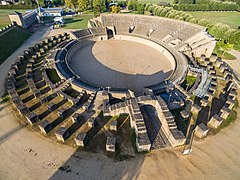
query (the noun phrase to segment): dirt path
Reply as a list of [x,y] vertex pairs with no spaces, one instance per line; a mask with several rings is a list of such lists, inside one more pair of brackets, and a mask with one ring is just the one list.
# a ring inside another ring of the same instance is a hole
[[240,52],[235,50],[231,50],[230,53],[234,55],[236,58],[235,60],[228,60],[222,59],[231,66],[234,70],[240,74]]
[[[169,148],[160,150],[156,150],[147,155],[140,155],[133,159],[128,161],[117,162],[103,155],[84,152],[76,152],[73,148],[58,144],[50,140],[19,125],[18,120],[12,112],[8,104],[0,104],[0,179],[95,179],[188,179],[239,179],[240,175],[239,171],[240,165],[240,112],[238,108],[238,118],[234,124],[223,130],[218,134],[197,142],[193,142],[193,153],[188,156],[183,156],[180,149]],[[4,93],[3,85],[7,71],[17,54],[16,53],[6,60],[0,67],[2,74],[0,78],[0,93]],[[34,37],[32,36],[25,44],[16,51],[19,52],[31,43],[33,43]],[[36,37],[40,38],[40,33]]]

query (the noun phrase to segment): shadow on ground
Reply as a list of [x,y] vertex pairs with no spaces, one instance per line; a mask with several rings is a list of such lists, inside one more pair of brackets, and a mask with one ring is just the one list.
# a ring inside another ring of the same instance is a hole
[[89,153],[77,150],[76,150],[72,156],[60,167],[58,169],[49,179],[51,180],[68,179],[137,179],[138,177],[139,171],[145,159],[145,155],[139,155],[133,159],[129,161],[124,161],[118,162],[104,155],[96,153]]
[[[119,147],[121,147],[121,151],[125,150],[124,148],[129,146],[129,142],[125,142],[126,139],[132,139],[121,137],[126,134],[126,129],[121,127],[128,125],[128,121],[125,122],[119,121],[119,126],[120,128],[117,136],[117,142],[121,142],[117,146],[118,148],[115,154],[111,153],[105,151],[106,135],[103,130],[103,126],[109,122],[110,118],[107,118],[99,124],[89,132],[90,141],[85,148],[81,149],[80,148],[75,151],[66,162],[63,163],[58,169],[50,178],[51,179],[106,179],[137,179],[139,171],[144,161],[146,154],[139,154],[132,156],[128,156],[124,161],[123,159],[127,156],[120,156]],[[118,134],[120,133],[124,135]],[[119,161],[115,160],[118,159]]]
[[7,139],[8,141],[8,137],[9,138],[24,127],[24,126],[19,125],[19,126],[16,127],[12,129],[0,137],[0,145],[6,141]]

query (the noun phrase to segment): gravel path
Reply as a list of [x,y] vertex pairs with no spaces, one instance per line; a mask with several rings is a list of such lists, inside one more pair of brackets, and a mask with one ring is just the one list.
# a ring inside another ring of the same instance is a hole
[[231,50],[230,53],[234,55],[236,58],[235,60],[228,60],[222,59],[231,66],[234,70],[240,74],[240,52],[235,50]]

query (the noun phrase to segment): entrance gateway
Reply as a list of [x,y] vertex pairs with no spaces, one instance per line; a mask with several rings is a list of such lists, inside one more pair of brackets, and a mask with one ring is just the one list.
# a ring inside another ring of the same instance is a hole
[[114,38],[115,34],[116,34],[114,26],[108,26],[107,28],[106,26],[107,38],[108,39],[110,39]]

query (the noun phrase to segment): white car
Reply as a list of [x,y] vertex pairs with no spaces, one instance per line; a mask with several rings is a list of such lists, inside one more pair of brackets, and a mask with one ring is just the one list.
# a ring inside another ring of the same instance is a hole
[[55,17],[54,19],[54,23],[63,24],[64,24],[64,19],[61,17]]

